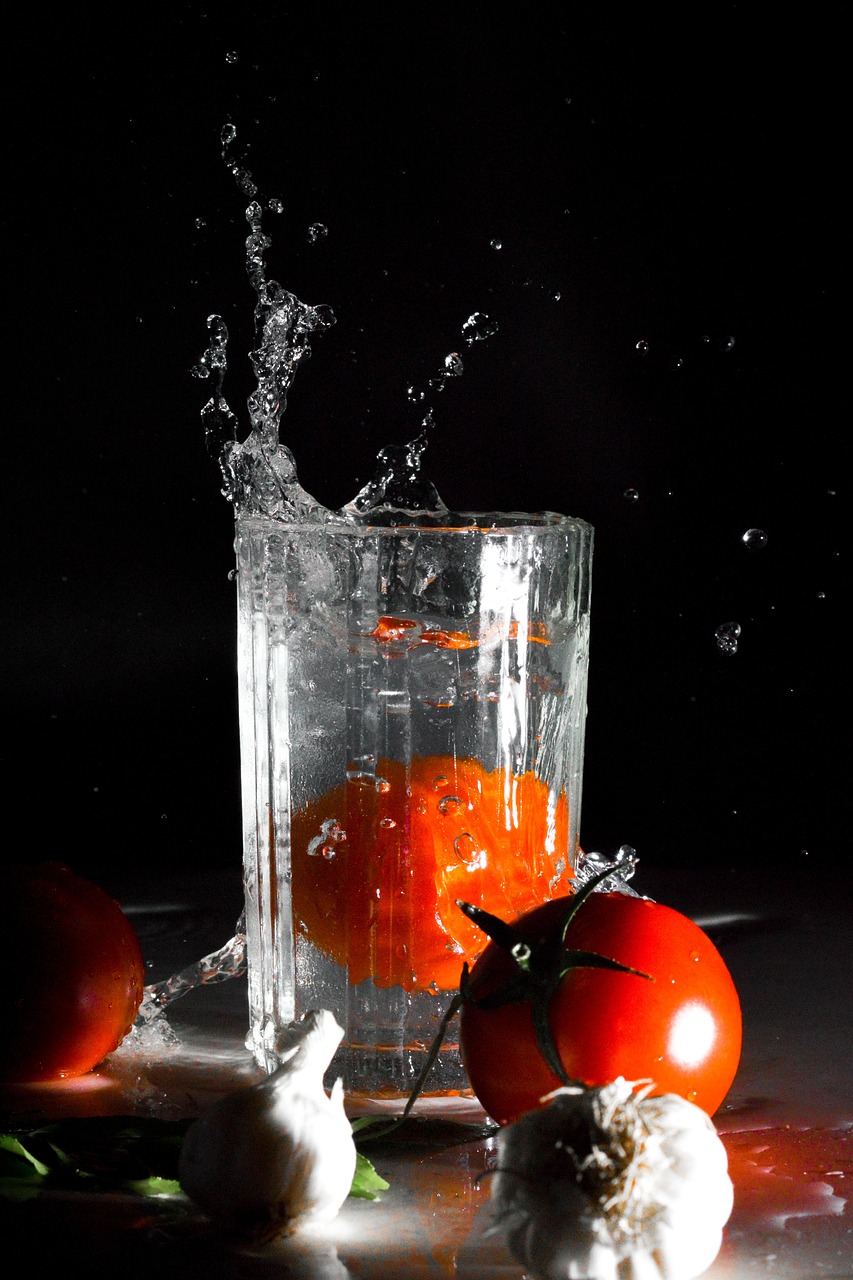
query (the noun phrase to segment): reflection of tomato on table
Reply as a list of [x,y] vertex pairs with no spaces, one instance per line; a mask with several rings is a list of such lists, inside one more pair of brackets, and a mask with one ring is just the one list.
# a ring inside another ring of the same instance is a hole
[[567,892],[573,873],[567,853],[568,817],[565,796],[555,797],[531,771],[518,776],[503,770],[486,771],[479,761],[448,756],[415,757],[408,773],[402,763],[385,759],[378,761],[375,775],[356,775],[294,815],[292,825],[292,882],[295,924],[322,952],[348,968],[352,985],[372,977],[379,987],[401,986],[408,990],[457,988],[463,963],[482,952],[486,939],[455,905],[459,898],[509,920],[554,896]]

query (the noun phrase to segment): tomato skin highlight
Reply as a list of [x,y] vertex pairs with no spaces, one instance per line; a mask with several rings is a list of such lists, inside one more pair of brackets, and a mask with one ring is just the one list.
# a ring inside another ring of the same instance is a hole
[[116,1048],[132,1025],[143,998],[145,973],[141,949],[133,926],[117,902],[100,887],[59,862],[49,861],[33,865],[16,865],[0,871],[0,897],[9,921],[11,952],[17,962],[0,987],[0,1015],[4,1044],[0,1065],[0,1079],[5,1082],[31,1083],[84,1075]]
[[[742,1037],[741,1007],[733,980],[717,948],[700,927],[672,907],[624,894],[595,892],[582,904],[569,926],[565,942],[567,949],[595,952],[651,976],[651,981],[635,974],[578,966],[563,977],[549,1004],[549,1026],[567,1077],[588,1086],[602,1086],[621,1076],[631,1081],[654,1080],[653,1094],[678,1093],[713,1116],[727,1094],[739,1065]],[[545,1062],[536,1040],[530,1001],[524,1000],[487,1010],[465,1000],[459,1013],[461,1057],[473,1091],[489,1115],[502,1126],[539,1107],[542,1097],[564,1084]],[[473,1000],[490,995],[518,971],[508,952],[491,941],[470,971]],[[521,917],[512,927],[531,945],[559,931],[569,899],[555,899]]]

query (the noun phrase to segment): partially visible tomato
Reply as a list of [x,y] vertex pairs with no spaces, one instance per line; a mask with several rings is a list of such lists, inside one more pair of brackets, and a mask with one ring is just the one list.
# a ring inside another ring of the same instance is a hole
[[30,866],[17,864],[0,870],[0,900],[6,920],[4,978],[0,991],[0,1021],[4,1044],[0,1065],[0,1079],[9,1082],[35,1082],[78,1076],[88,1072],[119,1044],[132,1025],[143,997],[145,971],[140,946],[133,926],[116,901],[95,883],[74,873],[62,863],[49,861]]
[[[626,894],[594,892],[580,905],[569,923],[562,950],[558,940],[571,898],[554,899],[512,923],[514,934],[533,949],[549,947],[565,961],[565,950],[598,954],[649,976],[578,964],[561,977],[547,1000],[547,1024],[564,1073],[571,1081],[599,1087],[621,1076],[630,1081],[654,1081],[653,1094],[677,1093],[713,1115],[727,1094],[738,1068],[742,1035],[741,1006],[731,975],[717,948],[697,924],[669,906]],[[490,1117],[503,1125],[538,1107],[543,1096],[565,1084],[546,1062],[536,1036],[533,1000],[526,998],[488,1008],[477,1004],[519,976],[520,968],[507,950],[491,940],[470,972],[470,995],[460,1007],[460,1052],[473,1090]]]

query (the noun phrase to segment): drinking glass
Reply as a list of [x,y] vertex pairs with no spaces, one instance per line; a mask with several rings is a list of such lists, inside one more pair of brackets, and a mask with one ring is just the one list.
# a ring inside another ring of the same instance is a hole
[[[542,901],[569,891],[578,849],[586,710],[593,530],[584,521],[549,512],[406,516],[396,512],[364,523],[332,518],[302,524],[250,514],[237,518],[239,704],[251,1050],[266,1071],[276,1069],[282,1030],[312,1007],[331,1009],[346,1033],[330,1071],[351,1095],[404,1097],[415,1081],[467,960],[470,964],[488,941],[456,903],[469,902],[509,921]],[[426,1094],[465,1092],[467,1085],[452,1028],[429,1076]]]

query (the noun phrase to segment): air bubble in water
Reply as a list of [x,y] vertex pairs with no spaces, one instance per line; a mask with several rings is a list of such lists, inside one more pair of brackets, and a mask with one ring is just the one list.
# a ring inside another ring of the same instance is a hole
[[314,243],[318,240],[328,235],[328,227],[321,223],[313,223],[309,226],[307,236],[309,243]]
[[748,528],[742,536],[742,540],[747,547],[751,549],[757,549],[762,548],[767,545],[768,539],[767,533],[763,530],[756,528]]
[[272,212],[280,214],[284,211],[284,203],[279,197],[272,197],[267,202],[267,208]]
[[633,503],[639,501],[639,492],[634,488],[630,487],[623,491],[623,498],[627,501]]
[[647,340],[641,339],[636,344],[635,349],[639,352],[644,354],[648,352],[649,348],[649,344]]
[[720,652],[726,655],[734,655],[737,651],[739,638],[741,634],[741,626],[735,622],[730,622],[717,627],[715,634],[717,646]]
[[502,241],[498,238],[492,238],[490,241],[490,246],[494,251],[499,251],[503,248]]
[[726,335],[720,342],[720,349],[725,352],[730,351],[735,347],[735,338],[730,335]]
[[202,229],[207,225],[205,219],[197,217],[194,224],[197,229]]
[[226,63],[233,64],[237,62],[239,57],[238,53],[235,51],[230,51],[226,53],[225,57]]
[[458,353],[452,352],[445,357],[444,364],[444,371],[446,376],[451,377],[460,377],[464,370],[464,365]]

